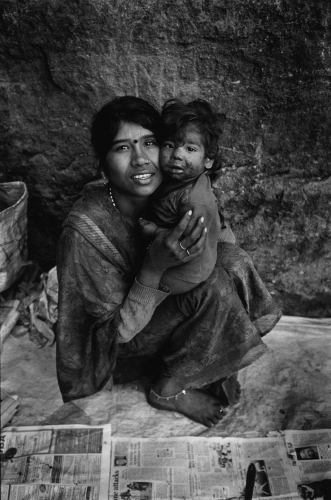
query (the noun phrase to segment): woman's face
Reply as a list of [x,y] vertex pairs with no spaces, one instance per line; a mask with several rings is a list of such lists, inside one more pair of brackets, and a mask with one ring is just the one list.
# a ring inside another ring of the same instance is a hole
[[119,130],[106,157],[106,174],[111,184],[113,191],[126,196],[149,196],[155,191],[162,181],[162,176],[159,167],[159,147],[153,133],[149,130],[144,128],[140,125],[128,122],[123,122],[120,126]]

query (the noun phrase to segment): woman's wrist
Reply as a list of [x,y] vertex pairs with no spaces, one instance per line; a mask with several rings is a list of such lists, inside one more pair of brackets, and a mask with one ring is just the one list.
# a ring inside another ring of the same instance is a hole
[[146,266],[144,266],[141,270],[137,277],[137,280],[142,286],[158,289],[160,284],[161,278],[163,273],[158,270],[154,270]]

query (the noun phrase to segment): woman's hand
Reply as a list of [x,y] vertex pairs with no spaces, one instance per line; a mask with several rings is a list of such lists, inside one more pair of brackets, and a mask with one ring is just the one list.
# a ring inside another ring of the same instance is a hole
[[[145,271],[159,277],[160,279],[165,270],[171,267],[191,261],[200,255],[203,251],[206,238],[207,230],[204,225],[202,217],[196,220],[189,234],[188,233],[182,241],[181,238],[191,221],[192,211],[188,211],[175,228],[171,230],[164,230],[156,236],[149,248],[144,261],[142,272]],[[137,279],[142,285],[141,279]]]

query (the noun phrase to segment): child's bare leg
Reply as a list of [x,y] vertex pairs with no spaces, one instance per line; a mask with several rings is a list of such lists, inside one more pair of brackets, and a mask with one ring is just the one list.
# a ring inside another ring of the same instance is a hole
[[192,420],[208,427],[218,423],[226,414],[218,398],[212,395],[197,389],[187,389],[186,391],[180,381],[172,377],[161,377],[155,384],[148,397],[149,404],[154,407],[161,410],[176,411],[186,416]]
[[158,236],[157,235],[162,229],[153,222],[145,219],[140,218],[138,221],[139,223],[140,228],[142,232],[145,236],[154,237]]

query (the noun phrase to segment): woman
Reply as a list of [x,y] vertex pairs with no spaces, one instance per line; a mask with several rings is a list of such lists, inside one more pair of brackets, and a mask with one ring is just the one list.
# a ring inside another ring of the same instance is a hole
[[225,415],[224,400],[231,404],[236,401],[236,372],[262,355],[266,348],[260,338],[278,322],[280,314],[262,283],[248,255],[233,244],[221,243],[217,267],[208,280],[186,294],[170,295],[170,290],[162,285],[161,279],[165,269],[196,258],[202,252],[206,234],[202,220],[194,221],[191,213],[186,214],[175,229],[158,235],[147,250],[139,229],[139,217],[148,218],[148,199],[162,182],[158,159],[162,128],[159,112],[145,100],[128,96],[113,99],[95,115],[92,127],[92,143],[100,162],[100,166],[108,181],[107,185],[87,187],[82,197],[74,206],[65,223],[58,250],[59,316],[57,335],[57,374],[64,402],[92,394],[106,386],[128,360],[132,365],[136,360],[147,359],[150,365],[157,365],[157,378],[148,397],[149,403],[158,408],[177,411],[207,426],[215,424]]

